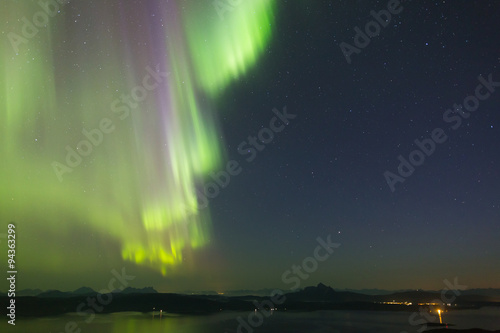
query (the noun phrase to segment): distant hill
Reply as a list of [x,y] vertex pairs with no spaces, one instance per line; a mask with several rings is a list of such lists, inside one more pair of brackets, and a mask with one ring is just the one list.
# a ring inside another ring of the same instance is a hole
[[[306,287],[302,290],[286,293],[282,296],[283,302],[278,306],[279,310],[292,311],[343,310],[384,311],[397,311],[418,312],[420,307],[419,303],[429,303],[441,299],[441,291],[425,291],[419,290],[403,291],[386,294],[372,295],[342,290],[336,290],[320,282],[317,286]],[[262,304],[269,304],[272,290],[265,290],[265,296],[249,295],[244,291],[242,296],[230,296],[223,294],[188,295],[167,293],[158,293],[153,287],[137,288],[130,287],[123,290],[113,290],[113,301],[104,308],[103,313],[108,313],[128,311],[150,312],[152,308],[162,309],[167,312],[183,314],[205,314],[223,311],[255,311],[255,302]],[[57,315],[75,311],[82,302],[86,302],[89,296],[99,294],[90,287],[82,287],[73,291],[65,292],[57,290],[52,290],[41,292],[35,289],[22,290],[16,293],[16,305],[24,309],[20,315],[38,317]],[[454,300],[449,310],[474,309],[486,306],[500,306],[500,300],[495,296],[499,289],[475,289],[461,292]],[[4,293],[0,298],[0,304],[7,304],[8,298]]]
[[[441,290],[417,290],[411,289],[395,290],[373,289],[337,289],[336,291],[340,292],[342,291],[351,292],[368,295],[388,295],[401,293],[408,292],[419,291],[433,293],[441,293]],[[469,295],[486,296],[500,299],[500,289],[490,288],[476,288],[472,289],[460,290],[461,295]]]
[[344,292],[352,292],[360,294],[369,295],[384,295],[393,294],[398,292],[402,292],[411,291],[414,289],[393,290],[375,289],[337,289],[337,291]]
[[295,292],[287,294],[287,298],[295,300],[314,301],[337,301],[343,293],[339,294],[332,288],[321,283],[320,282],[317,286],[313,287],[311,286]]
[[[88,287],[82,287],[72,291],[68,292],[64,292],[57,290],[51,290],[34,294],[33,293],[25,295],[18,294],[16,293],[17,296],[36,296],[42,298],[66,298],[80,296],[93,295],[98,294],[98,292]],[[154,288],[150,287],[140,288],[135,288],[129,287],[122,290],[118,289],[113,291],[113,293],[134,294],[153,294],[158,293]],[[20,291],[20,293],[24,291]]]
[[43,292],[42,290],[38,289],[25,289],[16,292],[16,296],[36,296]]
[[93,294],[98,293],[92,289],[88,287],[82,287],[73,291],[72,294],[77,295],[82,295]]
[[[203,314],[216,313],[222,311],[254,311],[256,302],[264,304],[263,309],[267,309],[270,299],[271,291],[266,296],[248,295],[243,296],[209,295],[188,295],[165,293],[159,293],[152,287],[144,288],[129,288],[114,291],[112,301],[103,308],[103,313],[108,313],[130,311],[149,313],[153,308],[160,309],[166,312],[184,314]],[[283,303],[278,304],[279,311],[353,310],[374,311],[397,311],[418,312],[420,307],[419,302],[426,303],[432,302],[441,297],[441,292],[418,291],[408,291],[398,292],[386,295],[369,295],[348,291],[338,291],[321,283],[316,286],[307,287],[298,291],[287,293],[282,296]],[[90,295],[98,293],[92,289],[87,287],[83,287],[70,292],[64,292],[57,290],[52,290],[41,293],[37,296],[20,296],[16,298],[16,305],[23,309],[19,316],[39,317],[57,315],[76,311],[82,302],[85,303]],[[455,310],[477,308],[484,306],[500,306],[500,302],[489,301],[490,297],[478,295],[459,295],[450,310]],[[8,303],[8,298],[0,295],[0,303]],[[401,302],[401,304],[392,304],[392,301]],[[26,293],[34,293],[33,290]]]
[[311,302],[313,301],[320,302],[345,303],[350,302],[374,302],[374,297],[370,295],[367,295],[359,293],[344,291],[336,291],[332,288],[321,283],[314,287],[307,287],[299,291],[294,292],[286,294],[287,299],[294,301]]
[[179,294],[190,295],[218,295],[219,293],[213,290],[186,290],[184,291],[183,291]]
[[50,290],[41,293],[36,297],[45,298],[62,298],[71,297],[73,294],[70,292],[64,292],[57,290]]
[[121,290],[115,291],[112,292],[119,292],[125,294],[156,294],[158,293],[153,287],[137,288],[128,287],[120,291]]
[[[295,301],[305,301],[309,302],[314,301],[339,303],[356,302],[389,302],[393,301],[400,302],[427,303],[442,299],[441,291],[431,291],[415,290],[396,292],[379,295],[370,295],[348,291],[336,291],[330,287],[321,283],[314,287],[307,287],[301,290],[286,295],[288,299]],[[477,289],[466,292],[461,290],[454,303],[471,303],[494,302],[499,302],[500,298],[488,295],[495,295],[495,289],[478,290]]]
[[460,292],[464,295],[476,295],[487,296],[491,297],[500,298],[500,289],[488,288],[479,288],[475,289],[467,289]]
[[251,289],[229,290],[225,291],[221,293],[216,291],[211,290],[203,291],[199,291],[188,290],[180,293],[182,294],[191,295],[214,295],[237,296],[246,296],[250,295],[257,296],[269,296],[276,288],[267,288],[265,289],[259,289],[255,290]]
[[[321,283],[313,287],[307,287],[298,291],[290,293],[292,298],[298,297],[320,300],[331,300],[337,298],[340,300],[384,300],[392,298],[395,300],[400,300],[408,297],[422,299],[439,296],[440,298],[441,291],[423,290],[395,290],[371,289],[334,289]],[[16,296],[64,297],[79,295],[97,294],[98,292],[88,287],[81,287],[73,291],[67,291],[51,290],[43,291],[39,289],[25,289],[16,291]],[[467,300],[495,301],[500,302],[500,289],[492,288],[477,288],[475,289],[460,290],[460,297]],[[276,288],[267,288],[269,289],[249,290],[233,290],[220,293],[213,291],[186,291],[179,294],[192,295],[223,295],[228,297],[251,296],[269,296]],[[129,287],[123,290],[118,289],[113,291],[114,293],[135,294],[143,294],[158,293],[153,287],[137,288]],[[0,292],[0,296],[7,296],[7,292]],[[372,298],[364,296],[377,296]]]

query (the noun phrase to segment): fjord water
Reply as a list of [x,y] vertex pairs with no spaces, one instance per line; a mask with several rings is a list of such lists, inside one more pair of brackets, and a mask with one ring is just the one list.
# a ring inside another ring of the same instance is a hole
[[[46,318],[16,320],[16,326],[8,325],[5,320],[0,324],[1,332],[60,333],[72,332],[79,333],[172,333],[249,333],[253,332],[270,333],[292,332],[301,333],[341,333],[361,332],[382,333],[423,332],[422,325],[409,325],[410,312],[322,311],[303,313],[283,312],[277,311],[270,318],[265,318],[262,325],[250,331],[244,328],[238,329],[239,324],[237,318],[248,318],[249,313],[237,312],[224,312],[219,314],[202,316],[191,316],[163,315],[161,322],[158,315],[152,320],[152,314],[132,313],[118,313],[106,315],[97,315],[90,323],[86,323],[84,318],[75,314]],[[444,313],[443,322],[454,323],[456,329],[479,328],[491,330],[500,330],[500,307],[475,310],[467,310]],[[73,321],[77,326],[69,326],[66,331],[65,326]]]

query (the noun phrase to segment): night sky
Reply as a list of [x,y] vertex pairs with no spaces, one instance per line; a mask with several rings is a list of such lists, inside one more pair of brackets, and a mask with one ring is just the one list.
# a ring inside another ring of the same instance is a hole
[[[98,290],[106,287],[114,269],[135,276],[132,287],[152,286],[161,292],[274,288],[289,289],[294,285],[281,279],[284,273],[313,255],[319,236],[341,245],[306,278],[300,280],[300,288],[322,282],[335,288],[443,289],[445,279],[473,288],[500,287],[500,152],[497,145],[500,139],[500,5],[499,1],[368,1],[275,1],[267,0],[219,1],[217,9],[212,1],[153,0],[63,1],[45,23],[39,1],[9,0],[0,4],[0,137],[0,234],[6,234],[8,222],[16,225],[17,288],[73,290],[85,285]],[[382,28],[371,13],[389,9],[394,12]],[[39,18],[38,32],[22,27]],[[6,238],[0,237],[0,249],[7,254]],[[371,30],[372,37],[362,38],[367,22]]]

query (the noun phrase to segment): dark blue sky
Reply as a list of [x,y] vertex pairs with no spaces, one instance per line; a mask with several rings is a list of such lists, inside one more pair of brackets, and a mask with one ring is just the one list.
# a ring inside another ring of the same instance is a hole
[[[311,254],[318,236],[331,235],[341,246],[304,284],[326,283],[338,288],[442,288],[442,280],[456,278],[472,287],[498,287],[500,248],[497,241],[500,230],[499,123],[500,88],[480,104],[478,109],[455,130],[443,120],[443,114],[475,90],[480,75],[500,81],[499,33],[495,23],[500,17],[500,5],[492,1],[405,1],[400,15],[393,15],[389,24],[348,64],[339,45],[344,42],[354,45],[354,26],[363,27],[372,20],[369,11],[385,9],[386,1],[357,2],[343,1],[280,2],[275,35],[266,55],[250,76],[233,85],[220,104],[224,137],[230,158],[240,161],[244,169],[212,203],[216,245],[230,265],[227,269],[228,280],[237,287],[285,286],[281,280],[281,273]],[[284,108],[297,116],[250,164],[237,151],[237,145],[269,124],[273,108]],[[413,140],[430,138],[435,128],[441,128],[447,136],[404,183],[397,183],[393,193],[383,175],[386,170],[397,174],[399,154],[407,158],[417,148]]]

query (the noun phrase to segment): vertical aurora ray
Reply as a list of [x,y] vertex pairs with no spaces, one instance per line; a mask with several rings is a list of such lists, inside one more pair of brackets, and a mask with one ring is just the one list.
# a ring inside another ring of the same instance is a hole
[[[55,105],[55,87],[54,76],[52,68],[53,64],[50,53],[39,40],[34,40],[29,47],[23,47],[16,53],[10,44],[7,33],[2,33],[0,77],[0,102],[1,112],[0,117],[2,132],[2,142],[1,153],[13,152],[16,143],[26,141],[24,131],[41,131],[48,130]],[[29,2],[15,3],[7,1],[1,4],[2,18],[6,31],[14,30],[16,17],[23,17],[23,13],[30,12],[33,3]],[[40,29],[38,35],[44,40],[50,40],[52,26],[50,22],[46,29]],[[39,114],[31,114],[30,110],[38,110]]]
[[[105,1],[90,9],[80,2],[68,4],[34,37],[15,54],[7,39],[2,40],[0,77],[1,134],[0,153],[8,158],[1,163],[1,219],[18,221],[28,238],[38,239],[39,234],[58,235],[55,240],[45,239],[26,245],[19,258],[31,262],[33,270],[46,271],[63,268],[79,252],[69,236],[80,230],[99,235],[110,257],[116,249],[108,242],[119,244],[122,259],[150,267],[166,275],[172,273],[187,260],[192,263],[193,250],[206,245],[210,240],[211,225],[208,210],[200,210],[195,191],[210,173],[217,170],[224,159],[215,112],[209,101],[234,79],[244,74],[256,60],[270,38],[273,4],[263,0],[241,3],[221,21],[213,7],[194,3],[183,9],[174,1],[151,1],[141,5],[120,0],[116,6]],[[104,117],[111,119],[114,127],[90,153],[82,158],[82,163],[64,175],[64,181],[59,183],[51,165],[55,161],[65,163],[66,146],[73,148],[84,138],[81,132],[97,128]],[[170,74],[141,102],[121,103],[129,112],[129,116],[122,120],[109,108],[115,100],[143,81],[146,66],[157,67]],[[2,4],[3,37],[11,30],[20,33],[22,16],[31,17],[37,10],[36,1],[8,2]],[[78,261],[83,270],[93,267],[92,259]],[[96,251],[82,243],[88,252],[88,259]]]
[[[199,83],[210,95],[215,96],[221,92],[223,88],[233,80],[245,74],[249,67],[254,64],[269,42],[274,22],[274,1],[268,0],[258,0],[246,1],[236,1],[234,7],[229,6],[229,0],[225,6],[226,1],[194,1],[187,4],[188,8],[185,12],[184,25],[193,61],[197,74],[197,79]],[[219,15],[206,15],[217,10]],[[213,8],[216,3],[220,4],[218,8]]]

